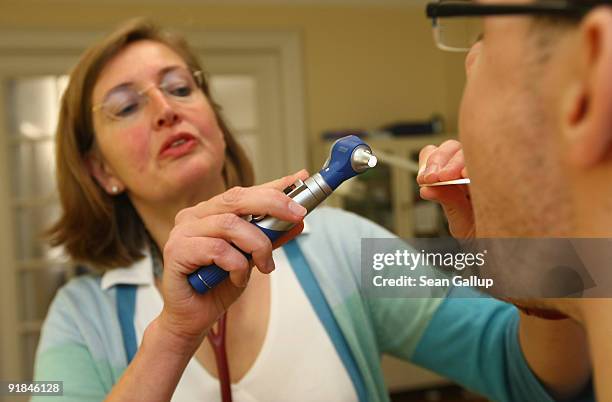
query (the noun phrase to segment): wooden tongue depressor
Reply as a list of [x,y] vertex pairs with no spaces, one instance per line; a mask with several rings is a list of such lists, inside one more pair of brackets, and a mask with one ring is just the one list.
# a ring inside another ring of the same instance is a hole
[[463,179],[458,179],[446,181],[444,181],[428,184],[420,184],[421,187],[429,187],[440,186],[451,185],[466,184],[470,184],[470,179],[468,178],[461,178]]

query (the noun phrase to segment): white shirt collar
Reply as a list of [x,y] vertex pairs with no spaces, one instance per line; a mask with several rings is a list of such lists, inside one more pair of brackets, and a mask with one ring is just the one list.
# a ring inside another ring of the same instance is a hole
[[152,285],[154,281],[152,262],[149,249],[147,246],[142,253],[146,256],[128,267],[111,269],[105,272],[101,280],[101,286],[102,290],[106,290],[118,284],[143,285]]
[[[145,257],[128,267],[111,269],[104,273],[101,280],[101,286],[102,290],[106,290],[112,287],[120,284],[139,285],[153,285],[154,283],[152,260],[148,245],[143,251],[144,256]],[[306,234],[310,232],[310,225],[304,220],[304,228],[301,235]]]

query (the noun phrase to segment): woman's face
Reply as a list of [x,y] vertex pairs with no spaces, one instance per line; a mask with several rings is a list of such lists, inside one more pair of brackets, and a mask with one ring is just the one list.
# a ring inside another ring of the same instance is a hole
[[169,201],[178,198],[193,197],[197,193],[201,195],[207,189],[217,192],[222,184],[221,170],[224,162],[225,146],[223,135],[209,101],[197,85],[196,80],[181,57],[164,44],[149,40],[142,40],[129,45],[113,58],[103,69],[94,88],[92,98],[94,127],[97,150],[92,153],[88,161],[89,168],[100,184],[111,194],[127,191],[132,201],[149,203]]

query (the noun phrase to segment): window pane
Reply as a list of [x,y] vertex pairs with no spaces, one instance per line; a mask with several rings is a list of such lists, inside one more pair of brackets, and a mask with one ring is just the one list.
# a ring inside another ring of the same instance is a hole
[[58,219],[60,212],[60,207],[58,203],[51,203],[45,206],[19,208],[15,211],[14,218],[14,225],[16,256],[18,261],[45,258],[57,258],[61,256],[61,252],[57,248],[53,249],[49,246],[42,236],[43,232],[47,228]]
[[32,138],[52,135],[56,126],[59,107],[59,98],[66,84],[66,77],[44,76],[30,77],[17,78],[9,81],[7,87],[7,104],[9,120],[9,132],[13,135],[22,135]]
[[30,142],[28,141],[15,143],[11,148],[10,156],[11,160],[12,190],[13,197],[20,199],[26,198],[30,199],[49,195],[56,192],[55,173],[56,168],[54,151],[55,147],[53,142],[49,140]]

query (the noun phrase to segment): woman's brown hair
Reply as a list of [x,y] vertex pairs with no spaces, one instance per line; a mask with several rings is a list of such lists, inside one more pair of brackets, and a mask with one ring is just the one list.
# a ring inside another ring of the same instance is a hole
[[[128,266],[143,257],[142,253],[148,234],[141,219],[126,194],[111,197],[100,187],[90,174],[86,166],[85,159],[94,144],[94,134],[92,114],[92,91],[101,72],[109,61],[131,43],[142,40],[152,40],[168,46],[181,57],[192,71],[203,71],[197,57],[182,37],[162,30],[146,19],[136,19],[127,22],[85,52],[70,74],[69,84],[62,98],[56,138],[57,179],[59,196],[63,212],[60,218],[47,232],[51,245],[62,246],[75,261],[88,263],[99,269],[107,269]],[[212,101],[207,81],[203,76],[201,89],[210,100],[226,143],[226,151],[223,175],[227,187],[252,185],[254,180],[252,167],[244,152],[230,132],[220,113],[220,108]]]

